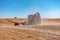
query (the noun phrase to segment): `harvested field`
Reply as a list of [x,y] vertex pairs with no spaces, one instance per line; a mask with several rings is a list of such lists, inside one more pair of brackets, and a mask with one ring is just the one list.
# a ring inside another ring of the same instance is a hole
[[22,25],[16,26],[12,25],[15,23],[13,22],[18,20],[18,22],[24,22],[26,20],[22,19],[11,19],[7,18],[9,19],[0,19],[0,40],[60,40],[60,19],[59,18],[57,19],[58,18],[54,19],[42,19],[41,22],[43,24],[33,25]]

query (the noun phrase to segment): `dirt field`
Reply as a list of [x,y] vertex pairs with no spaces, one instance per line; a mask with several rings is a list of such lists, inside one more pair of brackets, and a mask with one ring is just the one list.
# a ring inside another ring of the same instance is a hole
[[41,24],[33,25],[24,25],[14,26],[14,22],[16,21],[21,22],[27,21],[23,19],[15,19],[9,18],[11,19],[8,18],[6,19],[0,19],[0,40],[60,40],[60,19],[59,18],[51,19],[47,19],[45,18],[41,20]]

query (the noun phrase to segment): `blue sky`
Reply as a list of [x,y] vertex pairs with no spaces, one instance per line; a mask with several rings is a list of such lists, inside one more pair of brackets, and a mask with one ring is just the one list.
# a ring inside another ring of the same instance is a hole
[[0,0],[0,18],[9,18],[13,17],[26,18],[29,14],[33,14],[37,12],[39,12],[41,15],[41,17],[46,18],[60,18],[60,0]]

